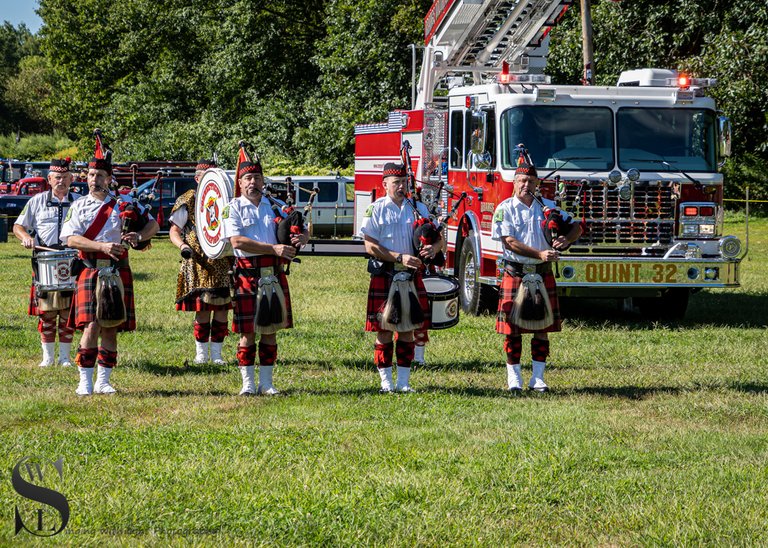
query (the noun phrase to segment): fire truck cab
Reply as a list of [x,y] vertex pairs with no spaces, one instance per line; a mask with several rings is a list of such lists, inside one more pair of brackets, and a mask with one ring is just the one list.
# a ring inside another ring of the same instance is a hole
[[[494,308],[500,276],[501,244],[490,237],[495,207],[512,196],[518,146],[525,145],[542,179],[540,192],[584,225],[584,233],[556,265],[557,288],[562,295],[632,299],[642,310],[663,317],[683,317],[691,292],[710,287],[738,287],[742,246],[736,237],[723,234],[723,177],[717,170],[730,151],[730,123],[704,93],[713,80],[692,79],[671,70],[645,69],[623,72],[616,86],[554,86],[540,70],[547,36],[567,8],[568,2],[470,2],[437,0],[425,23],[427,41],[416,109],[391,113],[387,122],[356,127],[355,197],[356,231],[365,208],[381,189],[381,165],[399,157],[402,146],[410,147],[414,172],[421,186],[422,199],[439,215],[451,210],[462,192],[467,194],[443,233],[448,243],[447,270],[458,278],[463,310],[472,313]],[[447,90],[441,96],[434,91],[442,86]]]

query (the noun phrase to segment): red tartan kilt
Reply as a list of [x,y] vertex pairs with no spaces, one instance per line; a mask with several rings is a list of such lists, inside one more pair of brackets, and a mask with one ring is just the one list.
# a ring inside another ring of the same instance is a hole
[[[68,320],[68,326],[83,331],[88,325],[96,320],[96,300],[95,295],[98,269],[84,268],[77,278],[77,287],[74,294]],[[133,282],[131,268],[127,266],[117,269],[124,286],[124,302],[127,313],[127,320],[117,327],[118,332],[134,331],[136,327]]]
[[[243,275],[239,273],[235,277],[235,286],[234,309],[232,331],[236,333],[256,333],[257,290],[259,278]],[[278,272],[276,266],[282,261],[278,257],[270,255],[260,255],[251,257],[237,257],[236,262],[236,268],[252,268],[275,267],[277,277],[284,294],[287,314],[286,328],[293,328],[292,310],[287,276],[281,268]]]
[[[496,332],[501,334],[510,335],[518,335],[524,333],[533,333],[535,332],[520,327],[507,321],[509,313],[512,309],[517,290],[520,286],[523,278],[512,276],[505,272],[503,276],[502,282],[499,294],[499,302],[496,325]],[[537,332],[557,332],[561,331],[561,319],[554,275],[550,272],[542,275],[547,292],[551,303],[553,315],[553,323],[548,327]]]
[[210,304],[203,301],[201,293],[194,295],[189,295],[180,302],[175,305],[177,311],[200,312],[226,310],[231,310],[234,306],[231,301],[227,303],[218,305]]
[[[372,275],[369,286],[365,330],[372,332],[377,332],[382,330],[379,323],[378,316],[383,310],[386,305],[392,278],[388,275]],[[421,272],[416,272],[413,279],[421,307],[427,319],[422,326],[419,331],[426,331],[429,327],[429,321],[430,309],[426,290],[423,281],[423,277]]]

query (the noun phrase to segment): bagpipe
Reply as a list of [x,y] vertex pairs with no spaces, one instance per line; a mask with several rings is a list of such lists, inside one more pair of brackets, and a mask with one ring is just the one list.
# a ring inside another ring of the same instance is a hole
[[[144,229],[149,221],[149,203],[155,198],[155,188],[162,176],[162,172],[158,171],[157,177],[154,185],[148,194],[143,193],[139,196],[136,178],[138,167],[135,163],[130,166],[132,174],[132,184],[131,189],[128,193],[123,194],[118,206],[120,213],[119,215],[122,221],[121,230],[123,235],[133,232],[137,233]],[[142,251],[151,248],[151,238],[129,245],[134,249]],[[159,207],[162,212],[162,200]]]
[[[572,229],[573,223],[565,219],[563,212],[560,208],[547,206],[543,201],[539,195],[528,192],[532,197],[541,207],[544,215],[544,219],[541,223],[541,227],[546,241],[551,246],[554,241],[560,236],[566,236]],[[514,150],[519,154],[518,161],[518,165],[524,162],[532,166],[535,165],[532,160],[526,147],[521,143],[516,146]],[[564,250],[571,246],[569,244],[559,250]],[[549,177],[552,174],[548,174],[545,178]]]
[[[410,152],[411,146],[408,140],[404,140],[401,149],[401,160],[406,169],[407,191],[410,196],[406,196],[405,200],[413,210],[415,218],[413,225],[413,239],[414,255],[418,257],[421,250],[428,245],[434,245],[442,239],[441,229],[436,226],[429,217],[422,215],[418,208],[417,203],[421,201],[412,167]],[[441,250],[433,257],[420,257],[423,263],[441,267],[445,265],[445,256]]]

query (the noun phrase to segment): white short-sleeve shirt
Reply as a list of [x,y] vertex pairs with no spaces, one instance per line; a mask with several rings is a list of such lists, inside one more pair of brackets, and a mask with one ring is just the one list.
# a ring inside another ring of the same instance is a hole
[[[258,242],[270,244],[278,244],[275,221],[276,215],[271,206],[266,200],[260,200],[259,204],[255,205],[243,195],[233,199],[225,209],[223,216],[223,237],[228,238],[235,236],[243,236]],[[260,254],[248,252],[238,249],[234,249],[235,257],[256,256]]]
[[[70,236],[83,236],[95,219],[99,210],[107,202],[115,199],[108,195],[105,200],[100,200],[89,194],[74,203],[71,207],[64,223],[61,235],[62,243]],[[91,240],[99,242],[120,243],[121,237],[122,221],[119,216],[120,212],[118,202],[112,210],[106,222],[97,235]],[[139,210],[142,214],[146,208],[138,204]],[[148,213],[149,221],[154,220]]]
[[30,231],[35,230],[35,245],[50,246],[65,243],[63,239],[59,243],[59,235],[63,227],[64,221],[68,214],[70,207],[80,196],[71,192],[63,200],[59,200],[50,190],[33,196],[27,203],[15,223]]
[[[413,208],[404,200],[400,207],[387,196],[375,200],[366,210],[360,230],[360,235],[375,239],[381,246],[394,253],[413,254],[413,224],[416,218]],[[422,202],[417,202],[418,210],[422,217],[429,218],[429,211]]]
[[[541,205],[535,201],[530,206],[526,205],[515,196],[499,203],[494,213],[492,235],[493,240],[500,241],[507,236],[511,236],[523,244],[539,251],[551,249],[545,238],[541,223],[545,218]],[[504,246],[504,258],[514,262],[530,264],[537,264],[543,261],[514,253]],[[556,208],[555,203],[549,200],[542,200],[547,207]],[[569,215],[562,210],[563,218],[569,220]]]
[[178,228],[183,229],[186,225],[189,219],[189,216],[186,205],[181,206],[172,213],[169,218],[169,222],[177,226]]

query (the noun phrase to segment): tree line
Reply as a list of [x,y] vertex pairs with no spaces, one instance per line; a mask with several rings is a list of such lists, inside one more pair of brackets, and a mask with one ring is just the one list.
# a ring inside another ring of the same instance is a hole
[[[353,124],[384,120],[389,110],[410,107],[411,54],[408,45],[423,43],[423,18],[432,3],[428,0],[45,0],[40,0],[41,30],[34,34],[6,22],[0,29],[0,134],[63,133],[74,139],[86,156],[93,127],[102,127],[119,160],[160,158],[193,159],[216,152],[223,157],[234,156],[237,140],[245,138],[267,159],[299,165],[349,167],[354,158]],[[734,123],[734,157],[726,166],[730,194],[738,194],[747,183],[766,198],[768,157],[768,4],[746,0],[592,0],[596,85],[613,85],[622,70],[644,67],[676,68],[719,80],[711,94]],[[555,83],[578,84],[582,73],[580,16],[577,1],[552,33],[547,70]]]

